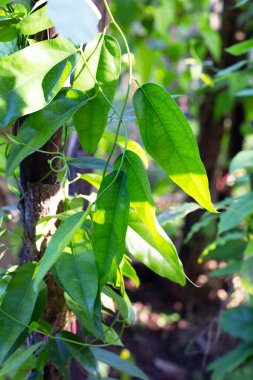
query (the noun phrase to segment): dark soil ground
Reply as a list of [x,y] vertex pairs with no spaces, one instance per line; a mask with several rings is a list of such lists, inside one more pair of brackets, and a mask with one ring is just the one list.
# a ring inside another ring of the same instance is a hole
[[127,285],[127,289],[137,315],[136,323],[124,332],[122,340],[134,359],[137,365],[146,372],[150,380],[210,380],[210,373],[207,369],[209,363],[221,356],[236,344],[235,340],[219,330],[218,323],[219,317],[226,303],[220,300],[217,294],[218,290],[225,287],[219,280],[211,280],[201,288],[195,288],[189,283],[183,288],[174,284],[167,280],[157,276],[143,266],[137,266],[137,272],[141,280],[140,288],[136,289],[130,281]]

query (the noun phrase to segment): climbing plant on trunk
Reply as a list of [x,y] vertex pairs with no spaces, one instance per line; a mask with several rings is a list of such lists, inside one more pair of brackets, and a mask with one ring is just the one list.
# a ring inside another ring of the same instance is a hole
[[[156,273],[182,285],[186,283],[186,276],[175,246],[157,221],[155,206],[147,174],[147,152],[164,170],[171,179],[204,208],[211,212],[217,213],[211,201],[206,172],[200,157],[195,137],[183,113],[167,91],[156,83],[139,84],[133,77],[131,53],[125,35],[114,18],[107,1],[103,1],[110,22],[100,34],[97,27],[101,14],[91,0],[66,1],[58,0],[39,1],[31,9],[27,1],[16,2],[1,0],[0,38],[7,43],[11,42],[12,52],[0,58],[0,127],[7,128],[13,125],[13,133],[6,133],[2,144],[7,147],[6,178],[19,178],[20,190],[20,205],[24,227],[24,247],[22,264],[5,272],[0,280],[4,288],[0,303],[0,375],[11,374],[22,366],[26,367],[28,379],[55,378],[68,379],[71,360],[77,361],[87,375],[100,379],[98,362],[102,362],[139,379],[148,379],[142,371],[104,348],[110,345],[122,345],[120,337],[113,328],[116,321],[123,326],[133,322],[134,314],[124,286],[124,276],[138,283],[138,278],[131,263],[132,258],[137,259]],[[92,155],[75,158],[66,155],[65,145],[73,130],[77,132],[80,144],[87,153],[95,153],[102,139],[111,144],[107,161]],[[114,99],[121,72],[121,51],[118,41],[107,33],[109,25],[115,28],[128,57],[128,84],[121,106],[115,105]],[[86,196],[68,196],[70,167],[97,171],[93,173],[78,174],[76,179],[87,181],[97,190]],[[128,139],[127,127],[124,115],[129,101],[132,101],[144,147]],[[112,116],[117,123],[113,139],[105,130]],[[111,325],[106,324],[105,314],[115,312],[115,304],[118,310]],[[75,324],[77,320],[81,326],[81,335],[76,333]],[[24,349],[25,341],[29,341],[29,349]],[[84,198],[89,205],[83,209]],[[130,99],[131,89],[135,95]]]

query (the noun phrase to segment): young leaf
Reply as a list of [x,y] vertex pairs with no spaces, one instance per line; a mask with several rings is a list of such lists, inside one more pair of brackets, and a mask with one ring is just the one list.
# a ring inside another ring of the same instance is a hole
[[[177,256],[176,249],[171,241],[167,236],[158,223],[155,214],[155,205],[152,196],[149,181],[145,170],[139,157],[134,153],[128,150],[125,155],[125,159],[122,168],[126,173],[128,179],[127,184],[127,188],[129,193],[131,205],[136,211],[145,226],[144,227],[147,231],[154,245],[154,248],[162,252],[162,255],[165,255],[167,261],[171,261],[171,266],[177,271],[181,273],[178,275],[174,273],[175,277],[181,278],[182,270],[182,266]],[[123,156],[119,156],[115,163],[116,168],[119,167],[122,157]]]
[[198,147],[192,131],[182,112],[175,102],[171,97],[163,88],[156,84],[148,83],[139,88],[134,95],[133,102],[138,121],[143,142],[147,151],[158,164],[163,168],[173,181],[177,184],[188,194],[192,197],[203,207],[212,212],[216,212],[211,202],[207,176],[205,169],[199,155]]
[[79,107],[88,101],[88,98],[86,94],[76,90],[68,90],[70,91],[65,91],[59,94],[55,100],[45,108],[27,117],[19,130],[17,137],[25,145],[13,145],[10,150],[7,160],[6,176],[10,176],[23,159],[32,153],[37,149],[41,148],[60,127],[70,119]]
[[[1,128],[11,123],[17,118],[42,109],[57,93],[61,89],[57,86],[52,88],[50,84],[44,82],[45,75],[58,64],[70,57],[76,52],[76,48],[69,41],[57,38],[36,43],[11,55],[0,58],[0,78],[1,82],[0,99],[0,128]],[[59,75],[59,70],[57,67],[57,78]],[[63,70],[66,70],[64,65]]]
[[86,213],[80,212],[70,216],[58,229],[51,239],[45,252],[37,267],[33,277],[34,281],[33,287],[36,288],[46,274],[55,263],[66,247],[70,242],[73,237],[77,231],[81,226],[87,216]]
[[129,196],[126,187],[126,177],[124,173],[119,173],[118,176],[116,171],[106,176],[102,182],[98,194],[98,198],[96,203],[97,209],[93,216],[93,225],[92,240],[94,253],[97,264],[100,283],[101,286],[110,278],[111,272],[115,272],[116,268],[122,260],[125,246],[125,240],[128,222],[129,208]]
[[23,20],[21,22],[18,26],[19,27],[22,34],[27,35],[35,35],[35,34],[47,29],[52,28],[53,25],[51,21],[49,20],[47,12],[47,6],[45,6],[41,8],[30,14]]
[[34,273],[35,267],[34,263],[29,263],[22,266],[14,273],[3,298],[0,309],[0,364],[2,363],[6,355],[22,332],[26,329],[26,325],[29,324],[34,308],[39,291],[35,291],[32,286],[32,278]]
[[[111,107],[108,100],[112,103],[114,96],[120,71],[121,52],[117,41],[112,37],[108,35],[99,35],[98,38],[87,45],[84,53],[89,69],[85,65],[81,59],[76,72],[76,76],[72,87],[89,93],[89,97],[95,96],[88,104],[80,108],[74,117],[74,123],[77,130],[80,142],[84,149],[89,153],[93,153],[102,136],[107,123],[108,113]],[[99,91],[95,82],[89,71],[90,69],[92,74],[96,79],[102,89],[103,93]],[[104,93],[107,99],[106,100],[103,94]]]
[[131,376],[136,377],[143,380],[148,380],[148,378],[143,371],[142,371],[134,365],[126,361],[121,359],[120,357],[113,353],[109,351],[99,348],[91,348],[91,351],[97,360],[107,364],[113,368],[114,368],[119,371],[127,374]]
[[65,290],[73,299],[76,302],[86,310],[86,311],[92,318],[94,313],[94,306],[98,289],[98,277],[96,265],[91,245],[86,234],[80,229],[73,238],[70,245],[72,253],[63,252],[60,256],[55,265],[56,271]]
[[[98,23],[101,17],[99,10],[91,0],[77,0],[73,3],[68,0],[48,0],[48,13],[50,18],[55,26],[57,31],[62,37],[70,39],[74,44],[79,46],[85,44],[96,36],[98,32]],[[71,27],[67,26],[71,25]]]
[[130,211],[129,226],[127,233],[127,237],[126,241],[128,250],[130,254],[160,276],[167,278],[182,285],[185,285],[185,277],[181,262],[178,257],[174,245],[166,234],[161,236],[159,244],[155,240],[147,226],[142,221],[136,212]]

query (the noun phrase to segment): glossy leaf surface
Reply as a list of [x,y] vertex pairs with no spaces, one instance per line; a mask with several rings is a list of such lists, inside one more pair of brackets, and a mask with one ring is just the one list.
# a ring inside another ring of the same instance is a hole
[[197,143],[190,127],[182,112],[175,102],[171,97],[163,88],[156,84],[148,83],[139,88],[134,95],[133,102],[138,121],[143,142],[147,151],[156,162],[163,168],[173,181],[177,184],[188,194],[192,197],[203,207],[212,212],[216,212],[211,202],[207,176],[204,166],[200,158]]
[[112,172],[104,178],[100,187],[96,204],[96,211],[93,216],[93,226],[92,241],[94,253],[97,264],[100,284],[103,284],[110,278],[111,272],[115,273],[116,268],[122,260],[125,246],[125,238],[128,224],[129,206],[129,197],[126,186],[126,177],[124,173],[119,173],[118,177],[116,172]]
[[[52,85],[52,76],[47,79],[47,75],[56,65],[56,76],[59,77],[59,68],[58,64],[69,58],[75,54],[76,48],[68,41],[55,38],[55,39],[39,42],[8,56],[0,58],[0,78],[1,82],[0,99],[0,128],[12,123],[17,118],[44,108],[60,90],[60,86]],[[68,65],[68,61],[64,61],[67,62],[62,66],[62,71],[66,70],[66,65]]]

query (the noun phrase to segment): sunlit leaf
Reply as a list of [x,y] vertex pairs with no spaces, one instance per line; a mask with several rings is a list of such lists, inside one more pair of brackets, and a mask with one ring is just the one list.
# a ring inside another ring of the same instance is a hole
[[[44,108],[56,95],[62,86],[61,78],[61,74],[66,72],[66,67],[68,67],[76,52],[76,49],[69,41],[56,38],[50,40],[39,42],[17,52],[11,55],[0,58],[0,78],[1,82],[0,99],[0,128],[12,123],[17,118]],[[63,62],[62,66],[56,66]],[[58,85],[59,79],[61,86]],[[55,83],[55,77],[58,78]],[[71,70],[67,72],[70,74]]]
[[190,127],[182,112],[175,102],[171,97],[163,88],[156,84],[148,83],[139,88],[134,95],[133,102],[144,145],[147,151],[158,164],[163,168],[173,181],[181,187],[185,192],[191,196],[203,207],[212,212],[216,212],[211,202],[207,176],[204,166],[200,158],[197,143]]
[[252,49],[253,49],[253,39],[248,39],[250,40],[243,41],[233,45],[225,49],[227,52],[233,55],[238,56],[244,54],[248,52]]
[[35,34],[47,29],[51,28],[53,25],[51,21],[49,20],[47,12],[47,6],[45,6],[28,15],[28,17],[23,20],[19,25],[20,30],[22,34],[27,35],[35,35]]

